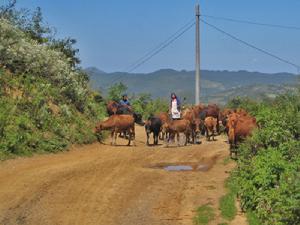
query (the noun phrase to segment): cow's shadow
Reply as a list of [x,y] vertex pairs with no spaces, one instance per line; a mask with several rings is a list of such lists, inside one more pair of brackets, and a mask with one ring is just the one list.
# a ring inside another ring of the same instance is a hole
[[158,147],[164,145],[159,143],[160,144],[153,144],[153,143],[145,146],[150,147]]

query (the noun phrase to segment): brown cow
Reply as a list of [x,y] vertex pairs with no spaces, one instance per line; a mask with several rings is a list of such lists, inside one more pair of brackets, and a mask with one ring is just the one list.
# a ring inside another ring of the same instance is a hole
[[205,118],[204,123],[206,133],[206,137],[207,141],[210,141],[212,136],[212,138],[213,142],[215,139],[215,135],[217,132],[217,119],[213,117],[210,116]]
[[224,108],[221,112],[220,110],[219,117],[219,123],[221,122],[222,125],[224,129],[224,133],[227,134],[228,134],[228,116],[234,112],[232,109],[225,108],[225,110]]
[[[155,115],[155,117],[159,118],[161,120],[162,124],[162,125],[168,122],[170,122],[170,115],[166,112],[161,112]],[[166,137],[167,139],[167,134],[164,132],[162,128],[161,129],[160,135],[159,139],[161,140],[165,140]]]
[[182,115],[183,119],[185,119],[189,121],[190,122],[190,126],[192,131],[191,137],[192,139],[192,143],[195,143],[198,136],[199,136],[201,128],[202,122],[199,117],[197,113],[196,115],[196,110],[192,109],[194,108],[189,108],[185,110],[184,110]]
[[195,115],[201,116],[200,115],[201,111],[206,107],[202,104],[197,104],[199,105],[194,105],[196,106],[192,107],[193,112],[194,110]]
[[209,104],[209,105],[203,108],[200,113],[200,119],[204,121],[206,117],[213,117],[217,119],[217,132],[220,133],[219,118],[220,109],[219,108],[216,104]]
[[116,114],[118,109],[118,105],[119,105],[117,102],[113,101],[109,101],[106,106],[107,111],[108,115],[111,115],[109,116]]
[[228,122],[228,138],[230,146],[231,151],[230,153],[231,157],[233,152],[235,152],[236,155],[237,153],[238,152],[234,151],[238,143],[242,141],[246,138],[251,135],[253,131],[257,126],[256,119],[253,117],[249,115],[241,115],[237,113],[233,113],[229,115]]
[[98,123],[95,128],[95,133],[99,133],[103,130],[110,130],[111,132],[111,145],[116,145],[116,141],[118,134],[118,133],[122,133],[125,132],[130,135],[129,136],[128,141],[128,146],[130,145],[132,138],[133,140],[133,144],[135,147],[135,120],[133,116],[131,115],[112,115],[106,120]]
[[[163,127],[163,131],[167,133],[169,133],[169,137],[173,135],[177,137],[177,145],[180,146],[179,140],[180,134],[180,133],[184,133],[186,138],[185,145],[187,145],[188,140],[191,133],[190,123],[188,120],[182,119],[180,120],[176,120],[170,121],[164,124]],[[166,147],[168,147],[170,137],[166,142]]]
[[106,106],[107,112],[109,116],[117,114],[133,114],[133,110],[132,110],[131,106],[123,105],[120,104],[115,101],[109,101]]

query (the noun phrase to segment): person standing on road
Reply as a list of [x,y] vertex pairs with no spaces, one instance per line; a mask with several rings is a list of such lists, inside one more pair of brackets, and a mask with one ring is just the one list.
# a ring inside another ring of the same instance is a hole
[[176,95],[175,93],[171,93],[171,99],[169,109],[169,113],[171,114],[171,118],[174,120],[177,120],[181,118],[181,103],[179,99]]

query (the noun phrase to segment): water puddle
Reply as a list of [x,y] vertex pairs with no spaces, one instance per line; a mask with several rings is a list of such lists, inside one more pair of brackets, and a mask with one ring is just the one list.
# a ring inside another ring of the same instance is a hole
[[193,167],[192,166],[184,165],[168,165],[170,166],[166,166],[165,165],[164,170],[169,171],[192,171],[193,169]]
[[162,169],[169,172],[176,171],[198,171],[205,172],[209,170],[212,167],[206,164],[198,164],[194,163],[186,164],[171,164],[165,163],[163,164],[157,164],[153,166],[151,166],[151,168],[158,169]]

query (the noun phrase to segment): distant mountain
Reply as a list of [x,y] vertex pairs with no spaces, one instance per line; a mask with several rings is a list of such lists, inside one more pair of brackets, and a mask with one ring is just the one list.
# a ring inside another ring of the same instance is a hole
[[225,104],[231,99],[238,96],[242,97],[246,97],[260,101],[261,100],[269,98],[274,98],[279,95],[289,92],[293,92],[297,90],[296,86],[287,84],[281,85],[274,85],[258,84],[254,84],[256,85],[241,86],[243,87],[234,88],[219,92],[211,95],[204,99],[207,102],[216,102],[223,105]]
[[[255,93],[267,96],[271,92],[270,96],[277,95],[282,91],[285,91],[291,87],[286,85],[296,84],[298,77],[290,73],[283,73],[269,74],[257,72],[239,71],[215,71],[201,70],[201,91],[202,101],[215,101],[223,104],[229,96],[232,97],[240,95],[252,96],[256,98],[260,96],[251,94],[251,93]],[[85,69],[88,74],[89,74],[91,86],[96,89],[100,89],[105,93],[108,87],[112,85],[115,82],[121,82],[128,86],[128,92],[137,93],[149,93],[154,97],[168,97],[171,92],[175,92],[182,97],[186,97],[188,102],[193,102],[194,97],[194,71],[185,71],[187,70],[178,71],[171,69],[163,69],[150,73],[126,73],[122,72],[106,73],[94,67]],[[258,90],[255,89],[256,86]]]

